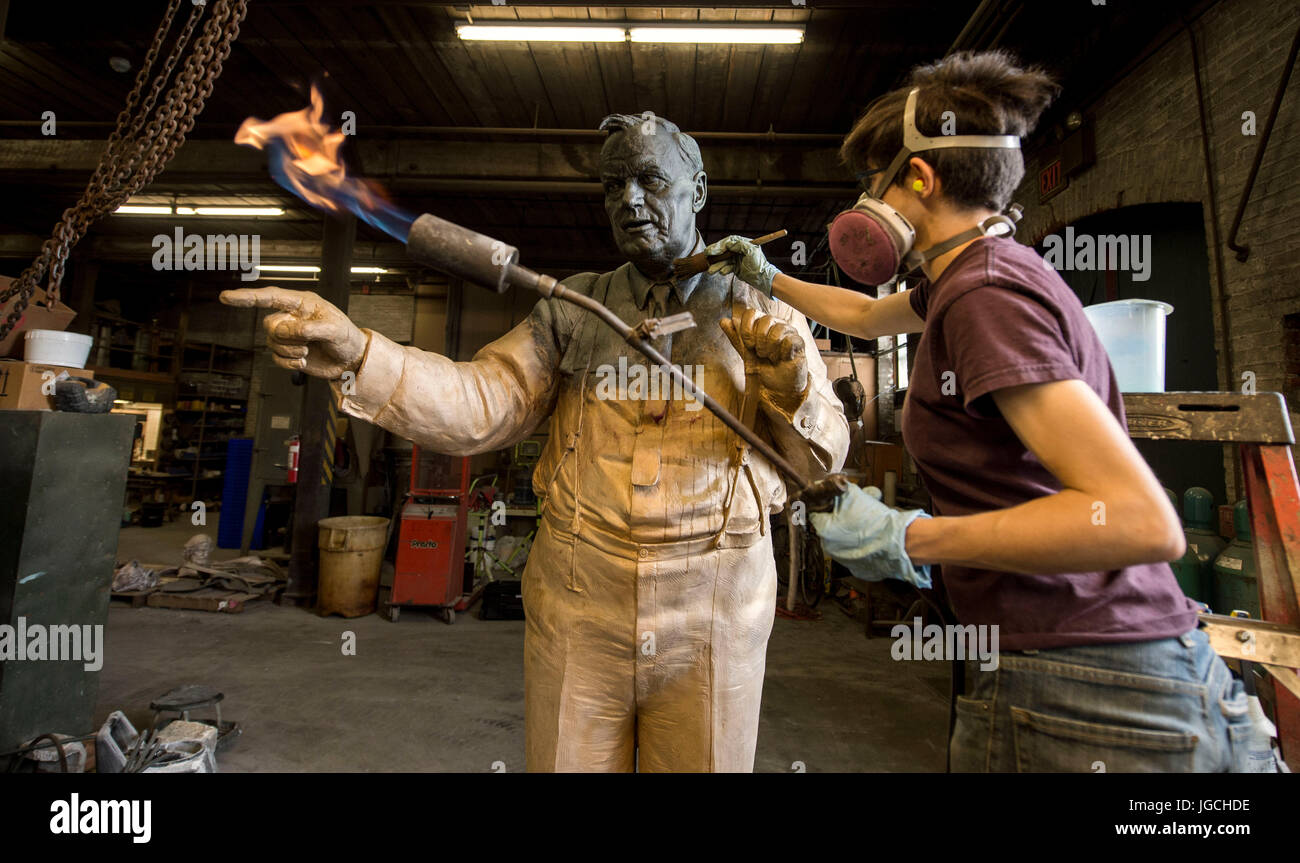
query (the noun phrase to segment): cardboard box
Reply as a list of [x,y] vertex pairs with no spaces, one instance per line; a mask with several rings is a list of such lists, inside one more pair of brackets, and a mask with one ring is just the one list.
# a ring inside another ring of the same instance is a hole
[[[39,287],[35,289],[23,316],[13,330],[0,343],[0,357],[21,358],[24,350],[24,333],[29,330],[42,329],[65,331],[76,315],[75,310],[59,301],[51,307],[44,290]],[[6,319],[13,304],[19,299],[15,296],[0,306],[0,321]],[[0,293],[8,289],[14,280],[0,275]]]
[[[43,384],[58,377],[61,373],[66,372],[71,376],[93,378],[93,374],[83,369],[73,369],[61,366],[28,363],[15,360],[0,359],[0,410],[53,410],[54,406],[52,391],[47,395],[43,390]],[[53,377],[47,378],[45,372],[53,372]]]

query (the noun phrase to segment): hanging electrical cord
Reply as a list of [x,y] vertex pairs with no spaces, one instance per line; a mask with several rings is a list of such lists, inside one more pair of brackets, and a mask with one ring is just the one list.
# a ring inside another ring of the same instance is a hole
[[[46,293],[50,303],[57,302],[66,263],[71,250],[96,220],[115,210],[158,175],[185,140],[211,93],[247,12],[247,0],[215,0],[194,6],[155,76],[153,68],[184,0],[170,0],[98,165],[78,203],[66,210],[32,263],[0,295],[0,306],[16,297],[8,316],[0,324],[0,339],[5,338],[22,319],[39,281],[48,274]],[[192,51],[185,53],[202,15],[211,12]],[[154,108],[167,80],[173,81],[163,101]],[[184,61],[178,73],[175,68],[184,54]]]

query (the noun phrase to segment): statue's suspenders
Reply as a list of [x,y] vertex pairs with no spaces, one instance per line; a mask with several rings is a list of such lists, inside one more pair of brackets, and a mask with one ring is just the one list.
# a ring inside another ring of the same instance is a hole
[[[753,472],[749,445],[738,435],[731,433],[734,439],[734,445],[728,492],[724,503],[722,526],[714,541],[716,547],[721,545],[729,525],[736,491],[743,471],[753,493],[758,510],[760,535],[766,535],[768,518],[765,501]],[[754,429],[756,423],[760,383],[757,364],[748,353],[743,353],[745,381],[740,418],[748,428]],[[736,277],[732,273],[730,285],[730,301],[732,318],[739,323],[742,313],[747,307],[740,303],[736,296]]]

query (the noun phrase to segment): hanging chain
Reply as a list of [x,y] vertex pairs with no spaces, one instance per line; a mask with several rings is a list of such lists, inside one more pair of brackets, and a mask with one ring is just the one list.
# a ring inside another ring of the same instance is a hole
[[[0,326],[0,340],[4,339],[23,317],[39,281],[48,271],[47,296],[52,305],[58,299],[68,255],[94,221],[115,210],[157,176],[181,146],[211,94],[247,12],[247,0],[209,0],[208,4],[194,6],[142,101],[153,68],[183,0],[170,0],[105,150],[79,202],[64,212],[32,264],[0,294],[0,306],[16,296],[11,310]],[[212,10],[191,52],[184,54],[204,11]],[[157,111],[153,110],[163,87],[175,72],[173,82]],[[183,54],[185,59],[178,73],[174,71]]]

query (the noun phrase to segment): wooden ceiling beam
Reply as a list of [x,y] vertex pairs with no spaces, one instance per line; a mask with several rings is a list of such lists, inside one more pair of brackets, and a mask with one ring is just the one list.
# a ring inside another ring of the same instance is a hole
[[[404,189],[449,188],[463,181],[493,182],[595,183],[598,179],[598,148],[595,141],[575,145],[558,141],[380,141],[357,139],[357,152],[367,177],[385,184],[395,194]],[[833,146],[775,142],[759,138],[736,142],[710,141],[702,147],[706,170],[713,186],[768,186],[848,189],[853,185]],[[0,184],[29,184],[74,185],[85,182],[101,157],[103,142],[84,140],[45,139],[0,141]],[[145,192],[184,191],[185,184],[219,182],[232,188],[243,186],[275,188],[266,171],[265,154],[227,142],[193,140],[182,146],[166,169]]]

